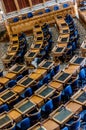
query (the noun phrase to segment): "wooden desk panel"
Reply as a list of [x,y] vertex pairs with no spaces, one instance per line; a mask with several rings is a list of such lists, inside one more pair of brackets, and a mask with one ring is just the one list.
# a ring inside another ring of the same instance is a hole
[[9,70],[9,72],[15,73],[16,74],[20,74],[25,70],[26,66],[24,65],[16,64],[12,66]]
[[61,71],[55,75],[53,79],[55,79],[53,80],[64,84],[65,84],[70,80],[71,76],[71,74],[66,73],[63,71],[64,72]]
[[30,101],[34,102],[38,107],[41,107],[44,103],[44,99],[41,97],[37,95],[34,95],[30,97]]
[[45,69],[41,69],[39,68],[37,69],[33,72],[40,74],[44,76],[45,74],[46,76],[47,70]]
[[53,120],[60,124],[62,126],[73,116],[73,112],[67,108],[63,106],[62,106],[58,108],[53,112],[52,112],[50,116],[51,116]]
[[84,90],[77,90],[79,91],[75,93],[71,98],[76,102],[82,105],[85,105],[86,103],[86,91]]
[[73,101],[69,101],[66,105],[65,103],[66,108],[70,109],[74,114],[78,114],[81,110],[82,112],[82,105],[79,104]]
[[54,88],[47,85],[43,85],[42,87],[35,91],[35,94],[43,98],[45,101],[55,93],[56,89],[54,89]]
[[15,79],[17,75],[14,73],[8,72],[5,76],[6,78],[11,79]]
[[17,93],[20,94],[26,89],[22,86],[17,85],[13,87],[12,86],[12,90]]
[[42,124],[46,130],[60,130],[60,125],[53,120],[51,119],[47,119],[49,120],[44,121]]
[[83,66],[85,65],[86,58],[85,57],[75,56],[69,61],[71,64]]
[[40,68],[48,70],[53,67],[54,63],[53,61],[49,60],[45,61],[47,60],[43,60],[39,65],[39,69]]
[[39,73],[32,72],[29,76],[31,79],[38,81],[42,78],[42,75]]
[[5,86],[9,81],[9,79],[4,77],[0,77],[0,84],[1,84]]
[[41,20],[41,23],[45,23],[46,22],[50,23],[54,22],[55,23],[54,15],[55,17],[55,15],[59,15],[59,14],[63,16],[63,17],[67,14],[73,14],[71,15],[75,16],[75,12],[74,7],[75,6],[71,5],[70,6],[64,9],[63,8],[59,10],[55,11],[52,11],[48,13],[45,13],[39,16],[35,16],[29,19],[22,20],[15,23],[6,24],[8,31],[10,31],[10,33],[8,34],[23,32],[23,31],[32,30],[35,24],[36,23],[40,23]]
[[78,65],[69,64],[67,68],[64,69],[64,72],[67,73],[74,75],[77,75],[75,74],[79,73],[80,69],[80,66]]
[[56,81],[52,81],[49,83],[49,87],[50,86],[54,88],[58,91],[62,91],[63,89],[63,84]]
[[7,113],[4,113],[0,114],[0,128],[1,130],[5,128],[10,126],[13,121],[12,120],[10,117],[10,116],[7,115]]
[[23,86],[23,87],[27,88],[31,85],[34,84],[35,80],[34,82],[34,79],[33,79],[28,76],[24,76],[21,80],[19,80],[18,84],[19,86]]
[[22,120],[22,116],[21,113],[18,113],[20,112],[15,109],[13,109],[9,111],[8,114],[13,120],[13,121],[18,122],[21,120]]
[[14,106],[15,109],[23,115],[25,115],[27,113],[31,112],[36,106],[36,104],[31,101],[27,98],[24,99],[20,101],[20,102],[15,105]]
[[13,90],[9,89],[7,89],[3,91],[0,95],[0,100],[1,100],[5,103],[10,102],[8,101],[12,101],[16,98],[17,92],[16,94]]

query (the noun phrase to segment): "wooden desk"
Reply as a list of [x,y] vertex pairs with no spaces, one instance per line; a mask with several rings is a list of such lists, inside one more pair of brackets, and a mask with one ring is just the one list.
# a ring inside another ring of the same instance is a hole
[[17,95],[14,91],[10,89],[7,89],[3,91],[0,95],[0,100],[4,102],[5,103],[13,102],[16,98],[16,94]]
[[3,113],[1,114],[0,115],[0,128],[1,130],[6,128],[10,126],[12,123],[13,122],[11,118],[9,118],[11,117],[6,114],[8,113]]
[[11,45],[13,44],[9,45],[8,50],[6,51],[11,52],[17,52],[19,47],[19,44],[17,44],[13,45],[15,44]]
[[39,49],[34,49],[30,51],[25,54],[25,59],[28,65],[29,64],[30,64],[38,54],[39,53]]
[[70,101],[65,104],[65,107],[72,111],[74,114],[78,114],[81,110],[82,112],[82,105],[81,105],[78,103],[71,100],[72,101]]
[[36,31],[32,30],[35,32],[33,32],[35,37],[37,37],[42,36],[43,38],[43,34],[42,30],[40,31]]
[[68,26],[67,26],[63,28],[60,28],[59,33],[62,34],[70,34],[70,31]]
[[52,51],[54,57],[59,57],[63,55],[65,50],[66,50],[66,47],[61,47],[55,46]]
[[82,105],[85,105],[86,103],[86,92],[84,90],[80,90],[74,94],[71,98],[76,102]]
[[16,52],[11,52],[6,54],[2,57],[3,64],[5,65],[6,69],[7,68],[10,66],[8,65],[13,59],[16,54]]
[[13,110],[8,111],[8,116],[12,118],[13,121],[18,122],[21,120],[22,120],[22,116],[20,112],[15,109],[11,109]]
[[64,69],[64,72],[67,73],[74,75],[77,75],[75,74],[79,73],[80,69],[80,66],[79,65],[69,64],[67,68]]
[[0,85],[1,83],[4,87],[9,81],[9,79],[5,77],[0,77]]
[[58,82],[65,84],[70,80],[71,76],[71,74],[60,71],[60,72],[55,75],[53,79]]
[[9,71],[10,72],[17,74],[20,74],[25,70],[26,66],[24,65],[16,64],[10,68]]
[[33,49],[39,50],[38,49],[40,50],[42,48],[42,44],[32,44],[30,48]]
[[34,71],[35,73],[43,75],[43,76],[47,74],[47,70],[46,69],[42,69],[41,67],[41,69],[39,68]]
[[84,66],[85,64],[86,58],[84,57],[74,56],[69,62],[72,64],[77,65]]
[[34,83],[34,79],[33,79],[28,76],[24,76],[20,81],[19,79],[18,85],[22,86],[26,88],[27,88]]
[[39,81],[42,77],[43,76],[39,73],[32,72],[29,76],[31,78],[36,81]]
[[30,98],[30,102],[31,101],[36,104],[39,108],[44,104],[44,99],[43,98],[39,96],[34,94],[34,96],[33,94]]
[[41,23],[39,22],[43,23],[47,23],[45,22],[51,23],[55,23],[55,21],[54,16],[57,15],[55,16],[59,15],[63,16],[63,17],[67,15],[65,14],[72,14],[70,15],[75,16],[75,12],[74,7],[73,5],[68,6],[70,7],[64,8],[60,8],[60,10],[54,11],[48,12],[50,13],[45,13],[41,15],[37,15],[29,19],[28,18],[24,20],[19,20],[19,21],[15,23],[11,23],[7,24],[5,21],[6,25],[6,26],[8,30],[10,33],[8,34],[18,33],[23,32],[29,30],[33,30],[33,26],[34,27],[36,23]]
[[58,42],[61,43],[68,43],[69,41],[69,34],[63,34],[65,35],[61,34],[60,34],[58,38]]
[[60,130],[60,125],[53,120],[52,119],[48,119],[46,120],[42,123],[43,127],[47,130]]
[[63,106],[62,106],[58,108],[49,116],[52,116],[52,119],[58,123],[62,126],[73,116],[73,112],[67,108]]
[[45,101],[54,94],[56,90],[53,88],[47,85],[43,85],[42,87],[35,91],[35,94],[43,98]]
[[17,75],[14,73],[8,72],[5,76],[6,78],[11,79],[15,79]]
[[58,91],[59,91],[59,92],[63,90],[63,84],[56,81],[52,81],[49,83],[49,87],[50,86],[54,88]]
[[36,106],[36,104],[31,101],[27,98],[25,98],[25,99],[21,101],[15,105],[14,106],[15,109],[23,115],[32,111]]
[[4,102],[1,100],[0,101],[0,106],[3,105]]
[[13,87],[12,86],[12,90],[16,93],[21,94],[23,91],[24,93],[25,88],[23,86],[17,85]]
[[82,42],[84,43],[82,43],[80,48],[82,53],[82,56],[85,57],[86,57],[86,40],[84,41]]
[[11,39],[11,41],[18,41],[18,36],[12,36]]
[[39,64],[39,68],[42,68],[48,70],[53,67],[54,63],[53,61],[49,61],[48,59],[48,61],[44,60]]
[[62,47],[65,48],[63,47],[67,48],[67,43],[58,43],[58,47]]
[[33,32],[38,32],[42,30],[42,29],[39,25],[39,27],[32,29],[35,31]]
[[79,17],[81,19],[85,22],[83,23],[86,23],[86,8],[82,10],[80,9],[78,9]]

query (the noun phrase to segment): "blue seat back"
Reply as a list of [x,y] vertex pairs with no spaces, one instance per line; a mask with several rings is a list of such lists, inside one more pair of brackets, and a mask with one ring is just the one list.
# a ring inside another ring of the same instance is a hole
[[30,126],[30,118],[26,118],[22,120],[21,123],[21,130],[27,130]]
[[14,87],[12,86],[16,85],[16,80],[10,80],[8,84],[8,87]]
[[48,7],[46,10],[45,8],[45,13],[49,13],[51,11]]
[[4,112],[5,111],[9,111],[9,108],[7,104],[4,104],[0,106],[0,113]]
[[29,97],[33,94],[32,90],[33,89],[29,87],[29,88],[26,89],[25,93],[25,97]]
[[79,74],[79,78],[82,80],[86,79],[84,78],[86,77],[84,68],[80,70]]
[[65,3],[64,5],[63,3],[63,8],[65,8],[69,7],[69,4]]
[[59,6],[55,5],[57,6],[54,6],[54,11],[59,10]]
[[33,13],[31,12],[30,11],[27,15],[29,19],[30,18],[33,17]]
[[46,102],[45,107],[46,112],[51,113],[53,109],[53,103],[51,98],[50,100]]
[[23,75],[19,75],[16,80],[19,81],[22,77],[23,79]]

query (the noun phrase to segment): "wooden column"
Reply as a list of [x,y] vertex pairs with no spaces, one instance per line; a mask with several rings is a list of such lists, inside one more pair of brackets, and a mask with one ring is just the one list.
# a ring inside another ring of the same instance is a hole
[[3,9],[3,10],[6,15],[6,11],[5,6],[3,0],[1,0],[1,2]]
[[43,0],[43,5],[45,2],[45,0]]
[[18,12],[20,9],[18,3],[18,2],[19,1],[15,0],[14,1]]
[[31,8],[32,8],[32,1],[30,0],[28,0]]

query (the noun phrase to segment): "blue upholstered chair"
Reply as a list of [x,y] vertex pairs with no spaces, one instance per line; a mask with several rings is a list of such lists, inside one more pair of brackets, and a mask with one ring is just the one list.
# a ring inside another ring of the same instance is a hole
[[17,18],[16,16],[13,20],[13,22],[18,22],[19,20],[18,16]]
[[55,5],[54,7],[54,11],[59,10],[59,6]]
[[63,4],[63,8],[65,8],[69,7],[69,4],[65,3]]
[[17,75],[16,81],[19,81],[22,77],[23,79],[23,75],[19,75],[18,77]]
[[31,89],[30,87],[26,89],[24,93],[20,95],[22,98],[29,97],[33,94],[32,87]]
[[4,76],[3,75],[3,71],[0,71],[0,77]]
[[77,87],[79,87],[78,82],[78,78],[77,76],[74,80],[73,78],[72,85],[71,83],[72,88],[74,91],[80,88]]
[[22,120],[18,123],[17,124],[17,129],[20,130],[26,130],[30,127],[31,123],[30,118],[26,117],[28,118],[26,118]]
[[51,79],[55,74],[55,69],[53,67],[50,71]]
[[45,8],[45,13],[49,13],[51,11],[48,7],[46,10]]
[[82,121],[85,122],[86,122],[86,110],[84,110],[80,112],[79,115],[80,116]]
[[28,69],[25,69],[22,73],[23,77],[24,76],[29,74]]
[[86,69],[82,68],[79,73],[79,86],[80,84],[82,88],[83,86],[86,82],[86,77],[85,70]]
[[42,115],[48,116],[53,110],[54,106],[53,108],[53,102],[51,98],[50,100],[45,103],[41,108]]
[[33,13],[31,12],[30,11],[27,15],[28,19],[29,18],[33,17]]
[[15,84],[16,86],[16,80],[10,80],[8,83],[8,87],[10,87],[10,88],[14,86]]
[[9,108],[7,104],[4,104],[0,106],[0,113],[4,112],[5,111],[9,111]]
[[43,14],[42,10],[41,12],[38,12],[38,15],[42,15]]
[[67,85],[62,92],[62,100],[64,101],[68,101],[72,95],[73,93],[71,85]]
[[59,72],[60,68],[60,63],[58,66],[57,64],[54,68],[55,74]]
[[60,130],[69,130],[68,127],[65,127]]
[[67,126],[69,130],[80,130],[80,116],[75,116],[71,119],[70,120],[66,125]]
[[36,109],[34,110],[29,114],[28,115],[31,121],[31,125],[35,124],[36,122],[40,121],[41,117],[41,109],[34,108]]
[[53,103],[54,109],[58,107],[60,105],[61,101],[61,93],[59,94],[58,93],[54,94],[54,96],[52,97],[52,101]]
[[48,75],[44,76],[43,80],[43,84],[48,83],[51,79],[51,75],[50,74],[46,74]]

